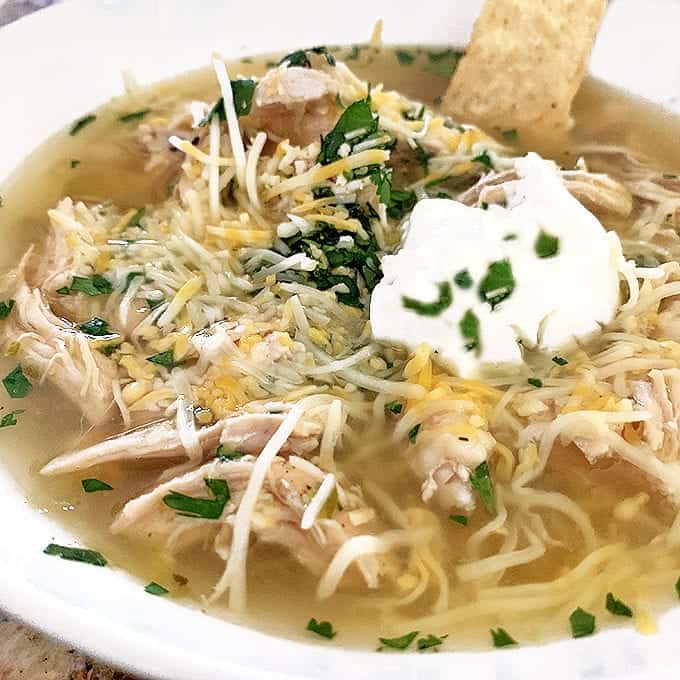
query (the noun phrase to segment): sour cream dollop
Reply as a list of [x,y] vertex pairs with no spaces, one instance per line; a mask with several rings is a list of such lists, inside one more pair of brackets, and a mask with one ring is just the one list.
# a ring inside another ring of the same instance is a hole
[[401,250],[382,259],[384,277],[373,292],[370,309],[373,336],[378,340],[400,344],[412,349],[426,341],[445,365],[465,378],[479,374],[483,368],[522,364],[521,345],[553,352],[572,340],[587,337],[612,320],[619,304],[619,247],[617,236],[606,232],[599,220],[565,189],[556,165],[532,152],[514,163],[519,179],[505,184],[506,205],[489,205],[487,210],[471,207],[450,199],[423,199],[410,214]]

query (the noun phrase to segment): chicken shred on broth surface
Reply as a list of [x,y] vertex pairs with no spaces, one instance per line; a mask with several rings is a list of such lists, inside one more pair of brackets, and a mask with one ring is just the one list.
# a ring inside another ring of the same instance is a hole
[[[642,632],[674,596],[680,569],[680,197],[678,120],[599,83],[586,80],[574,104],[575,128],[549,139],[502,128],[485,131],[438,113],[439,98],[461,54],[447,47],[381,48],[347,46],[221,64],[148,88],[136,87],[48,141],[1,187],[5,245],[0,327],[5,392],[1,414],[6,462],[32,502],[76,533],[83,555],[52,546],[51,553],[129,570],[158,593],[279,635],[357,645],[427,650],[538,642],[583,631],[583,615],[593,614],[600,628],[629,616]],[[548,191],[591,242],[578,244],[539,207]],[[470,247],[456,240],[468,219],[487,234],[492,224],[509,230]],[[583,325],[564,315],[583,280],[608,311],[577,299]],[[604,253],[601,271],[591,272],[591,251]],[[436,222],[447,225],[440,239],[425,243]],[[522,314],[548,304],[548,311],[532,320]],[[522,231],[533,214],[539,231]]]

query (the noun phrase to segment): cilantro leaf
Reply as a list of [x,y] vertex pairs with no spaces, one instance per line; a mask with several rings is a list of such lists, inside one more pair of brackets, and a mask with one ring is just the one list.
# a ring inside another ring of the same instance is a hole
[[508,129],[502,131],[502,135],[505,140],[509,142],[516,142],[518,137],[518,133],[516,129]]
[[220,444],[216,451],[216,455],[221,461],[225,461],[236,460],[244,456],[246,454],[235,449],[231,449],[224,444]]
[[614,597],[615,596],[610,591],[606,595],[606,600],[605,604],[608,611],[615,615],[627,617],[632,617],[633,613],[630,607],[620,600]]
[[588,636],[594,632],[596,624],[595,616],[584,610],[580,606],[577,609],[573,611],[569,618],[573,637],[578,638]]
[[18,364],[8,375],[3,378],[2,382],[8,394],[12,398],[23,398],[27,396],[32,389],[32,385],[23,372],[21,364]]
[[440,637],[430,634],[425,637],[419,638],[417,642],[417,649],[420,651],[431,648],[437,647],[443,644],[443,641],[446,636]]
[[464,515],[449,515],[450,520],[463,526],[467,526],[468,524],[468,518]]
[[552,362],[559,366],[563,366],[568,364],[568,361],[562,357],[557,355],[556,355],[552,357]]
[[420,423],[415,425],[409,430],[408,435],[408,439],[411,445],[416,443],[417,436],[420,430],[421,426],[421,424]]
[[403,307],[424,316],[438,316],[451,305],[453,299],[451,287],[448,281],[437,283],[439,293],[437,300],[430,302],[425,302],[406,296],[402,296],[402,303]]
[[386,403],[384,408],[385,412],[387,412],[398,415],[402,412],[403,406],[400,402],[394,401]]
[[305,68],[313,68],[307,53],[322,55],[330,66],[335,66],[336,62],[335,58],[326,46],[317,46],[310,48],[297,50],[283,57],[278,63],[278,65],[285,65],[286,67],[297,66]]
[[62,559],[84,563],[102,567],[107,566],[107,560],[98,552],[93,550],[63,546],[52,543],[45,548],[43,552],[48,555],[58,556]]
[[417,202],[416,192],[400,190],[391,188],[390,202],[388,206],[387,213],[391,218],[399,220],[407,213],[411,211]]
[[140,110],[124,114],[118,117],[118,120],[125,123],[133,121],[142,119],[151,112],[151,108],[146,108]]
[[327,639],[333,639],[337,635],[337,631],[334,631],[332,624],[328,621],[318,621],[314,618],[311,618],[306,626],[306,630],[310,631],[318,635]]
[[170,369],[180,366],[185,362],[182,361],[176,362],[174,358],[174,351],[172,349],[158,353],[147,358],[147,361],[164,367]]
[[537,378],[527,378],[527,383],[532,386],[537,388],[541,388],[543,385],[543,381]]
[[509,646],[513,646],[518,644],[509,634],[505,629],[499,627],[498,629],[491,629],[490,631],[494,647],[499,648]]
[[181,516],[208,519],[219,519],[231,495],[226,480],[205,478],[204,482],[214,497],[213,499],[195,498],[173,491],[163,497],[163,504],[177,511]]
[[412,631],[401,636],[393,638],[378,638],[382,646],[398,650],[406,650],[411,644],[419,633],[419,631]]
[[92,493],[104,491],[108,491],[113,490],[112,486],[105,482],[95,478],[89,478],[81,480],[81,484],[83,489],[86,493]]
[[478,354],[480,350],[480,343],[479,320],[475,313],[469,308],[459,322],[459,328],[465,342],[465,349],[468,351],[476,350]]
[[90,336],[101,337],[112,334],[107,321],[95,316],[83,323],[79,324],[78,328]]
[[109,280],[98,274],[91,277],[87,277],[73,276],[70,288],[71,291],[81,292],[89,296],[96,296],[108,294],[112,293],[113,287]]
[[496,261],[490,264],[484,277],[480,282],[478,289],[481,300],[487,302],[491,305],[492,310],[501,302],[509,297],[514,290],[516,284],[512,270],[511,262],[506,259],[504,260]]
[[405,50],[395,50],[395,55],[397,59],[401,65],[410,65],[415,61],[416,57],[412,53]]
[[371,182],[376,186],[376,192],[380,203],[389,206],[391,202],[392,184],[392,170],[387,168],[380,168],[370,175]]
[[157,596],[163,596],[169,593],[169,590],[164,587],[153,581],[145,586],[145,592],[152,595]]
[[462,289],[467,289],[471,288],[474,282],[467,269],[464,269],[455,274],[454,279],[455,284]]
[[354,102],[345,109],[333,129],[325,136],[321,138],[321,146],[318,160],[323,166],[340,159],[339,150],[342,145],[348,143],[348,135],[354,145],[377,131],[378,127],[378,119],[371,112],[370,95],[365,98]]
[[482,503],[489,514],[494,515],[496,511],[495,494],[487,463],[483,462],[475,468],[470,477],[470,482],[472,487],[478,494]]
[[9,298],[8,302],[0,301],[0,320],[3,320],[7,318],[12,310],[15,304],[15,300]]
[[[257,82],[253,79],[238,79],[230,81],[234,108],[238,117],[244,116],[250,113],[252,106],[252,101]],[[224,100],[221,96],[207,114],[199,123],[199,127],[204,127],[208,125],[214,116],[218,116],[219,120],[226,121],[226,113],[224,107]]]
[[92,114],[89,114],[75,121],[69,131],[69,135],[74,136],[77,134],[85,127],[96,120],[96,115]]
[[15,426],[17,422],[16,416],[25,413],[25,409],[18,409],[10,412],[4,415],[0,421],[0,428]]
[[548,258],[553,257],[559,253],[559,238],[551,235],[542,230],[541,230],[534,243],[534,249],[538,258]]
[[479,163],[483,165],[492,170],[494,169],[493,162],[487,150],[485,150],[480,154],[471,159],[473,163],[474,162]]

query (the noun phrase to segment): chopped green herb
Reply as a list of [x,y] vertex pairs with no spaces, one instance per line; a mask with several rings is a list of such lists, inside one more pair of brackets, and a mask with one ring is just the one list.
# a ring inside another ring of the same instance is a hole
[[394,219],[398,220],[402,218],[406,213],[410,212],[416,203],[417,199],[415,192],[411,191],[405,191],[392,188],[390,199],[390,203],[387,210],[388,215]]
[[427,54],[428,58],[432,63],[436,63],[448,58],[454,55],[454,49],[448,48],[441,51],[428,51]]
[[164,587],[153,581],[145,586],[145,592],[152,595],[157,596],[163,596],[169,593],[169,590]]
[[468,518],[464,515],[449,515],[450,520],[463,526],[467,526],[468,524]]
[[219,519],[230,496],[227,481],[222,479],[212,479],[206,478],[204,482],[209,490],[213,495],[215,499],[196,498],[172,491],[162,499],[164,504],[175,510],[182,516],[207,519]]
[[90,493],[113,490],[112,486],[105,482],[94,478],[89,478],[81,480],[81,484],[83,489],[86,493]]
[[25,409],[18,409],[10,412],[4,415],[0,420],[0,428],[15,426],[17,422],[16,416],[25,413]]
[[501,134],[506,141],[513,142],[517,141],[518,133],[516,129],[503,130]]
[[414,151],[417,160],[420,164],[423,169],[424,174],[427,175],[429,172],[429,161],[433,156],[433,154],[426,152],[422,146],[418,141],[415,141],[415,146]]
[[141,227],[141,220],[145,214],[145,208],[140,208],[134,213],[129,221],[126,226],[130,227],[131,226],[137,226]]
[[562,357],[557,355],[556,355],[552,357],[552,362],[559,366],[563,366],[568,364],[568,361]]
[[327,47],[323,46],[309,48],[295,51],[282,58],[277,65],[284,65],[288,67],[297,66],[311,69],[312,65],[307,53],[311,53],[324,56],[327,63],[331,66],[335,66],[336,62],[334,57]]
[[401,65],[409,65],[414,62],[416,57],[411,53],[407,51],[403,50],[395,50],[395,55],[397,59]]
[[483,462],[475,468],[470,477],[470,483],[473,488],[478,494],[482,503],[489,514],[494,515],[496,511],[495,494],[487,463]]
[[341,109],[345,109],[347,108],[342,101],[342,100],[339,93],[337,93],[336,96],[336,105]]
[[411,644],[419,633],[419,631],[413,631],[398,637],[392,638],[379,638],[379,641],[383,647],[386,647],[398,650],[406,650]]
[[71,159],[70,163],[70,167],[73,169],[80,165],[81,161],[77,159]]
[[614,595],[609,591],[606,595],[606,600],[605,604],[608,611],[617,616],[632,617],[633,613],[630,607],[620,600],[614,597]]
[[428,58],[430,63],[425,66],[426,70],[436,75],[448,78],[452,77],[456,70],[461,58],[464,54],[463,52],[454,50],[449,48],[445,50],[437,52],[428,52]]
[[400,402],[396,401],[392,401],[385,404],[384,411],[394,414],[399,414],[402,412],[403,406]]
[[354,45],[349,52],[345,55],[345,61],[350,61],[359,59],[360,54],[360,49],[361,49],[358,45]]
[[438,316],[451,305],[453,297],[451,287],[448,281],[437,283],[438,291],[439,291],[437,300],[430,302],[425,302],[406,296],[402,296],[402,304],[404,308],[409,309],[423,316]]
[[407,110],[402,112],[402,117],[407,120],[414,121],[419,121],[423,120],[425,112],[425,105],[420,105],[419,107],[415,106]]
[[58,556],[63,559],[73,561],[80,562],[103,567],[107,565],[107,561],[99,552],[92,550],[63,546],[51,543],[42,551],[48,555]]
[[497,630],[491,629],[490,631],[494,647],[499,648],[509,646],[517,645],[518,643],[510,636],[506,630],[502,628],[495,629]]
[[408,439],[411,445],[416,443],[417,436],[420,430],[421,426],[421,424],[416,424],[409,430],[408,435]]
[[145,301],[149,307],[150,312],[151,311],[155,309],[162,304],[163,304],[164,300],[160,299],[156,300],[147,298]]
[[97,119],[95,114],[89,114],[75,121],[69,131],[69,135],[73,136],[77,134],[85,127]]
[[112,293],[113,287],[109,280],[98,274],[91,277],[87,277],[73,276],[70,288],[70,292],[74,291],[83,293],[89,296],[96,296],[108,294]]
[[321,146],[318,160],[323,166],[340,159],[339,150],[343,144],[348,143],[347,136],[350,135],[353,144],[357,143],[378,130],[378,119],[371,113],[370,96],[354,102],[345,109],[333,129],[321,139]]
[[489,206],[490,205],[486,202],[482,202],[481,205],[481,209],[484,210],[488,210]]
[[174,358],[174,351],[171,349],[151,356],[147,358],[147,361],[164,367],[168,369],[172,369],[183,364],[183,361],[176,362]]
[[3,378],[2,382],[8,394],[12,398],[23,398],[27,396],[32,389],[32,385],[23,372],[21,364],[18,364],[8,375]]
[[675,587],[675,588],[679,598],[680,598],[680,576],[676,582]]
[[111,344],[99,347],[98,346],[98,350],[103,354],[108,357],[112,356],[113,353],[119,349],[120,343],[118,344]]
[[387,168],[380,168],[371,174],[370,178],[372,182],[376,187],[376,192],[380,203],[389,206],[391,201],[392,175],[392,170]]
[[12,310],[15,304],[15,300],[9,298],[8,302],[0,301],[0,320],[3,320],[7,318]]
[[134,271],[127,274],[124,286],[123,291],[127,291],[135,278],[142,277],[144,276],[144,273],[139,271]]
[[517,234],[513,233],[508,233],[510,234],[506,234],[503,238],[504,241],[510,241],[518,239]]
[[70,289],[68,286],[64,286],[57,289],[56,292],[61,295],[69,295],[70,293]]
[[459,322],[459,328],[465,342],[465,349],[468,351],[476,350],[477,354],[481,350],[480,345],[479,320],[476,314],[469,308]]
[[231,82],[234,106],[238,117],[249,114],[251,110],[252,101],[256,85],[255,79],[239,79]]
[[455,274],[454,279],[454,283],[458,286],[463,289],[467,289],[471,288],[473,284],[473,280],[469,273],[468,269],[464,269]]
[[541,388],[543,385],[543,381],[537,378],[527,378],[527,383],[532,386],[537,388]]
[[242,452],[228,447],[224,444],[220,444],[216,452],[216,457],[223,461],[236,460],[246,455]]
[[440,637],[430,634],[425,637],[419,638],[417,642],[417,649],[420,651],[431,648],[437,647],[443,644],[443,641],[446,636]]
[[482,164],[488,168],[493,170],[494,168],[493,162],[487,150],[485,150],[480,154],[473,158],[472,157],[472,162],[476,162]]
[[482,300],[488,302],[491,306],[492,310],[501,302],[509,297],[512,293],[515,287],[515,282],[510,261],[506,259],[494,262],[490,264],[484,277],[479,284],[479,295]]
[[112,334],[112,332],[107,321],[95,316],[89,320],[79,325],[78,328],[89,335],[97,337],[103,337]]
[[595,629],[595,616],[584,610],[580,606],[577,609],[573,611],[569,618],[573,637],[578,638],[591,635]]
[[663,173],[663,178],[668,179],[676,179],[678,176],[675,174],[667,173]]
[[125,123],[137,120],[143,119],[147,114],[151,112],[151,108],[147,108],[132,112],[119,116],[118,120]]
[[536,255],[540,258],[547,258],[555,256],[559,250],[559,238],[552,236],[544,231],[542,229],[534,242],[534,248]]
[[315,618],[311,618],[306,626],[306,630],[313,632],[320,636],[330,640],[336,637],[337,631],[334,631],[332,624],[327,621],[317,621]]

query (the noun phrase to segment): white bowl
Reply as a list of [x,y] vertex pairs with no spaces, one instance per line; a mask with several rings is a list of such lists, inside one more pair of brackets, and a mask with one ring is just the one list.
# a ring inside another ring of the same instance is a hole
[[[154,678],[185,680],[323,678],[327,680],[366,680],[384,677],[390,680],[464,678],[505,680],[543,678],[548,671],[552,680],[567,678],[665,678],[675,664],[680,610],[665,615],[657,636],[643,637],[630,630],[609,630],[580,641],[571,640],[508,651],[401,655],[342,650],[333,644],[304,644],[275,638],[217,620],[167,600],[150,597],[124,572],[69,563],[41,554],[47,542],[68,543],[73,537],[27,504],[20,488],[0,465],[0,608],[95,656]],[[164,0],[140,2],[106,0],[99,2],[69,2],[39,13],[0,30],[1,97],[0,116],[0,178],[6,177],[27,154],[50,134],[121,91],[121,69],[131,69],[142,83],[157,80],[207,63],[214,49],[228,57],[307,46],[365,41],[376,18],[384,18],[386,43],[465,43],[482,1],[393,0],[380,6],[360,0],[334,2],[247,0],[239,2]],[[661,0],[618,0],[612,3],[590,65],[596,75],[674,108],[680,91],[680,60],[675,33],[680,22],[680,3]]]

